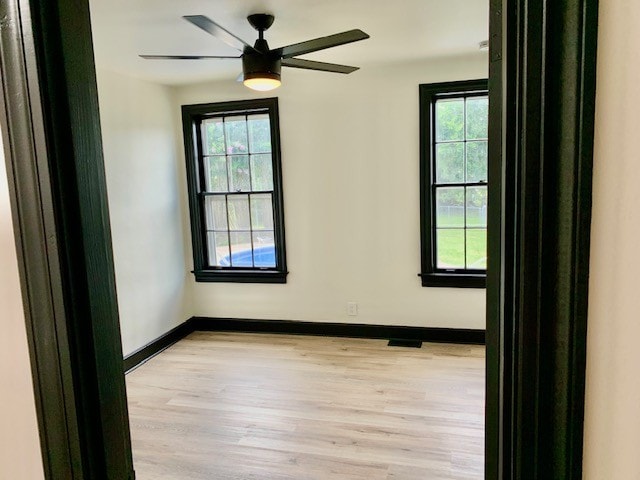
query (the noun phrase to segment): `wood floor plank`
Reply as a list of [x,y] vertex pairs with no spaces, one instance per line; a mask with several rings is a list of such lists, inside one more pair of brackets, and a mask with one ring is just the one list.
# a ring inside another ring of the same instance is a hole
[[421,349],[388,347],[384,340],[209,332],[195,332],[127,375],[127,385],[135,469],[138,479],[305,480],[387,480],[440,479],[457,480],[482,478],[484,443],[484,346],[424,344]]

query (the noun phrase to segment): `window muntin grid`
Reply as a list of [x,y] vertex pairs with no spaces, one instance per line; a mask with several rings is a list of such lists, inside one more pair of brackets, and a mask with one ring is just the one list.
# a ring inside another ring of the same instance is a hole
[[272,142],[269,112],[252,112],[221,114],[202,119],[200,126],[200,194],[203,206],[206,249],[206,263],[209,268],[232,269],[276,269],[279,254],[275,240],[275,213]]
[[432,168],[431,199],[433,224],[432,238],[434,269],[441,272],[486,272],[486,254],[487,168],[488,97],[486,93],[472,92],[438,96],[433,103],[432,120]]

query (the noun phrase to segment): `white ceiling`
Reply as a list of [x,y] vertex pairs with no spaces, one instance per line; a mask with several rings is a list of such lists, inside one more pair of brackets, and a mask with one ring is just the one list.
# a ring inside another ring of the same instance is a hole
[[306,55],[302,58],[361,66],[393,62],[414,61],[442,56],[467,54],[478,51],[478,43],[488,38],[488,0],[179,0],[90,0],[96,64],[100,67],[162,83],[176,85],[225,78],[234,79],[241,70],[241,60],[210,60],[188,61],[150,60],[139,59],[138,54],[237,55],[237,51],[182,19],[183,15],[206,15],[252,45],[258,33],[245,20],[250,13],[272,13],[277,19],[265,35],[271,48],[278,47],[359,27],[370,35],[371,39]]

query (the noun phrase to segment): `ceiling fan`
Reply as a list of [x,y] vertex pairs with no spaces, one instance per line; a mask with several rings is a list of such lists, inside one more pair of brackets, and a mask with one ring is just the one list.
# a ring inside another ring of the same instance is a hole
[[183,16],[184,19],[241,52],[240,56],[164,55],[139,55],[145,59],[193,60],[208,59],[242,59],[243,72],[239,78],[247,87],[260,91],[267,91],[279,87],[281,83],[281,66],[346,74],[356,71],[359,67],[307,60],[293,57],[370,38],[368,34],[358,29],[351,30],[274,49],[270,49],[263,33],[274,23],[274,16],[269,14],[252,14],[247,17],[248,22],[260,33],[253,47],[204,15],[195,15]]

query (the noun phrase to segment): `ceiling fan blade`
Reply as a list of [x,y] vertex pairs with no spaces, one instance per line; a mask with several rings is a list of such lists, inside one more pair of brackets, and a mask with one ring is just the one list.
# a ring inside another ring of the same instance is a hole
[[191,55],[139,55],[139,57],[146,59],[182,60],[189,60],[212,59],[240,59],[240,56],[213,56]]
[[369,35],[358,29],[352,30],[336,34],[278,48],[272,51],[278,54],[284,59],[325,49],[362,40],[369,38]]
[[202,15],[189,15],[187,16],[183,16],[184,19],[219,39],[228,45],[241,51],[247,48],[254,51],[254,48],[246,42],[233,34],[207,17]]
[[284,66],[295,68],[305,69],[322,71],[346,74],[352,73],[360,68],[358,67],[349,66],[308,60],[296,58],[283,59],[281,65]]

